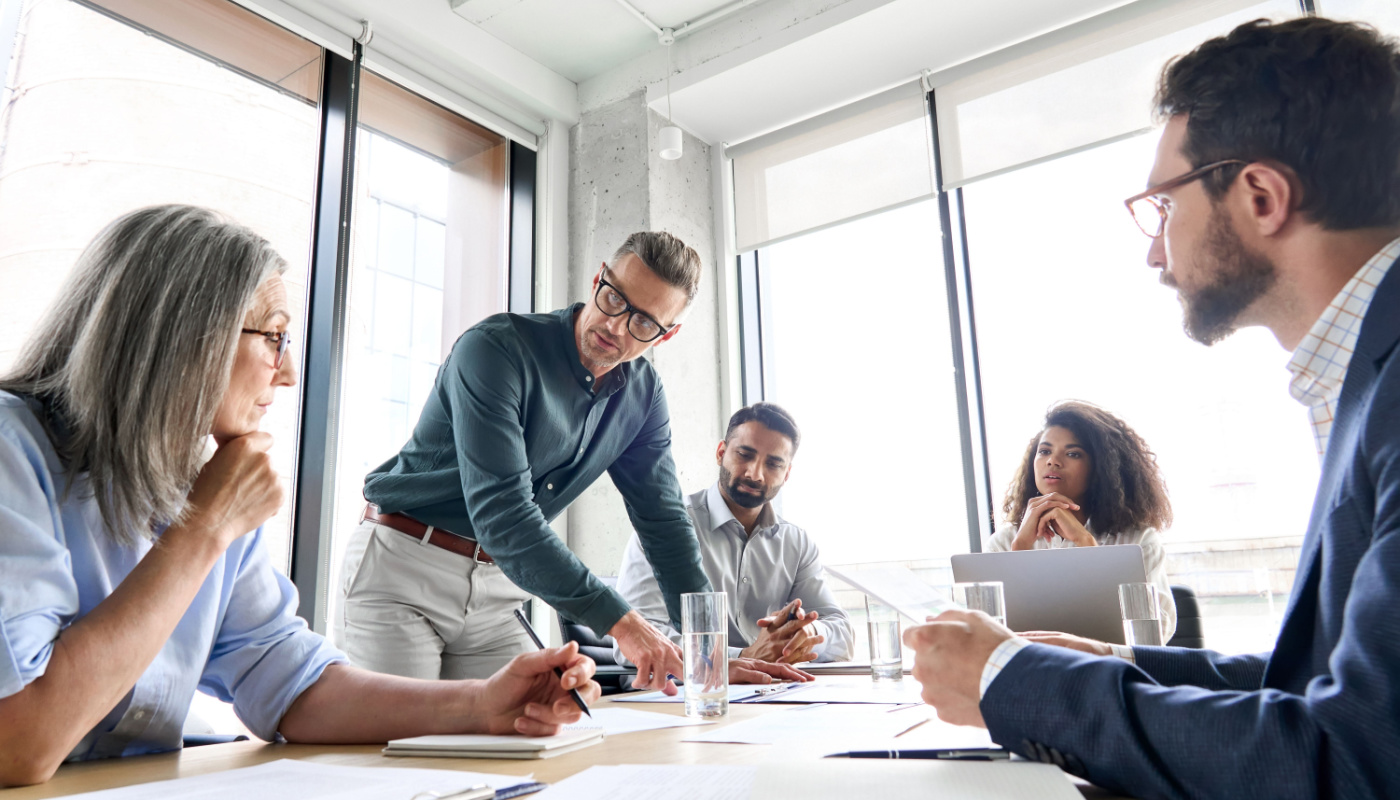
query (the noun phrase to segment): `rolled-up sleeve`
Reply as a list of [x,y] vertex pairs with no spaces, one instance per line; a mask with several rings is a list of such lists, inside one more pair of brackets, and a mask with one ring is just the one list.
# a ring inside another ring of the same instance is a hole
[[233,571],[225,578],[232,583],[214,644],[200,681],[200,688],[227,702],[232,702],[239,718],[259,737],[272,741],[282,718],[299,695],[317,681],[327,666],[347,661],[345,656],[312,631],[296,613],[299,598],[292,583],[272,567],[259,531],[234,545],[227,554],[227,569]]
[[711,591],[711,585],[703,569],[696,535],[682,497],[671,449],[669,413],[663,389],[658,381],[646,421],[631,444],[609,469],[609,474],[621,494],[647,560],[651,565],[663,596],[669,621],[678,627],[680,619],[680,593]]
[[58,636],[79,610],[79,594],[69,561],[68,552],[60,538],[61,525],[54,487],[50,483],[43,455],[28,436],[7,427],[0,427],[0,698],[13,695],[44,674]]

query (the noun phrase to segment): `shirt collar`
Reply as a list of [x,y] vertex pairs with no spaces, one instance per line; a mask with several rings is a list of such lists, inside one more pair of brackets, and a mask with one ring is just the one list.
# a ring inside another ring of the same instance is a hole
[[[706,493],[706,502],[709,518],[711,531],[717,530],[729,522],[733,521],[739,530],[743,530],[743,526],[733,514],[724,499],[717,480]],[[776,531],[778,519],[770,503],[766,503],[760,513],[754,531],[754,535],[767,534]]]
[[[575,333],[575,326],[578,314],[585,305],[580,301],[556,313],[562,322],[562,336],[569,366],[579,385],[594,394],[594,375],[582,364]],[[597,379],[598,385],[596,396],[600,398],[609,396],[622,388],[626,383],[628,371],[631,367],[630,363],[624,362],[619,364],[601,378]]]
[[1400,237],[1388,244],[1362,266],[1332,301],[1296,348],[1286,366],[1291,374],[1290,393],[1301,404],[1313,408],[1336,401],[1342,387],[1360,329],[1376,288],[1400,254]]

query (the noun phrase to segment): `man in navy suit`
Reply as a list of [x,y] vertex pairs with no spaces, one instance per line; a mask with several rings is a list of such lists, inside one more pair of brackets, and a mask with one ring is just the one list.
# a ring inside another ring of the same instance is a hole
[[1189,336],[1209,345],[1243,326],[1266,326],[1293,356],[1291,393],[1306,405],[1325,461],[1288,609],[1273,653],[1231,657],[1208,651],[1163,647],[1124,648],[1061,634],[1021,638],[981,613],[953,611],[906,632],[924,697],[946,721],[986,726],[996,742],[1107,787],[1145,798],[1400,797],[1400,347],[1400,197],[1400,50],[1369,28],[1310,17],[1277,24],[1251,22],[1167,65],[1156,104],[1166,124],[1145,192],[1128,203],[1151,242],[1147,261],[1179,295]]

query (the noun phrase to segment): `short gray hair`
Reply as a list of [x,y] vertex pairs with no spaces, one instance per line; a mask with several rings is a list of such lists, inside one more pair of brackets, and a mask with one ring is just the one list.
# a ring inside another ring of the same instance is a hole
[[0,389],[41,399],[51,411],[44,423],[70,475],[86,472],[105,525],[113,539],[126,545],[151,536],[156,526],[181,522],[188,492],[201,466],[204,443],[228,386],[242,322],[263,280],[286,270],[286,263],[260,235],[207,209],[180,204],[144,208],[119,217],[99,233],[81,254],[60,294],[25,345],[11,373],[0,380]]
[[702,264],[698,253],[675,236],[663,231],[643,231],[631,234],[613,255],[611,263],[615,264],[628,253],[635,256],[667,284],[685,291],[688,305],[698,293],[702,271]]

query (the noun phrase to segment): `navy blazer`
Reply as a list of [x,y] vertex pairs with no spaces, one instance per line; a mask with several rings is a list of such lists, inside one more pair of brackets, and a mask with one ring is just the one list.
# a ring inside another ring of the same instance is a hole
[[1400,798],[1400,358],[1394,354],[1400,334],[1400,265],[1395,265],[1378,287],[1363,324],[1342,390],[1289,606],[1273,654],[1227,657],[1212,651],[1135,647],[1136,667],[1121,658],[1097,657],[1046,645],[1030,645],[1014,657],[990,686],[979,707],[994,740],[1029,757],[1051,761],[1099,785],[1145,798]]

